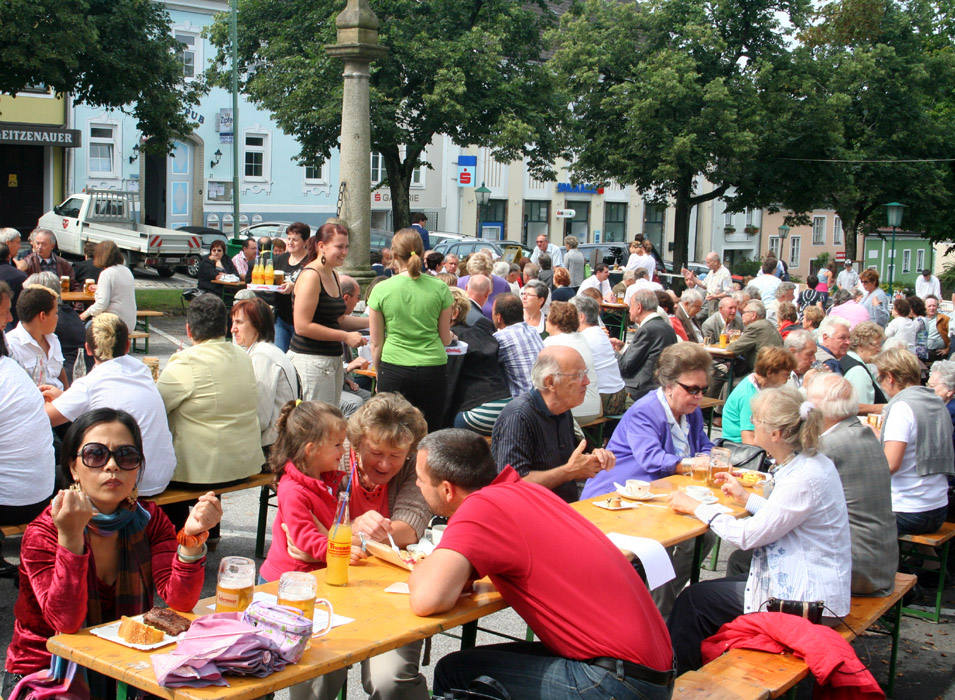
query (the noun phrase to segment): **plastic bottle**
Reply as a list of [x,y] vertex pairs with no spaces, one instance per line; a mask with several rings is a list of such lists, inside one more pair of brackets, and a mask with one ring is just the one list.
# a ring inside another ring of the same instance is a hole
[[352,537],[352,529],[349,516],[348,495],[345,491],[339,494],[334,524],[329,532],[326,559],[327,569],[326,567],[325,583],[329,585],[342,586],[347,585],[348,577],[348,568],[350,560]]

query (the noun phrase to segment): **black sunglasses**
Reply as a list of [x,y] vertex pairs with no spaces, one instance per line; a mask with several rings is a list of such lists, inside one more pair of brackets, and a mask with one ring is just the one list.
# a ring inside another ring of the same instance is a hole
[[134,470],[140,467],[143,461],[143,456],[137,447],[130,445],[123,445],[112,451],[105,445],[98,443],[88,443],[75,455],[80,457],[84,465],[89,468],[96,469],[104,467],[112,456],[120,469],[128,471]]
[[707,386],[702,386],[688,385],[681,383],[677,381],[676,383],[685,391],[689,394],[694,396],[702,394],[707,388]]

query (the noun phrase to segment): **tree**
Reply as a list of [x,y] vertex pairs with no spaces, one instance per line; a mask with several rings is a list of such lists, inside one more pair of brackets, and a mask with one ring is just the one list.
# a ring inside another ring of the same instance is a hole
[[197,102],[198,94],[184,85],[182,65],[177,56],[180,46],[171,33],[168,15],[159,4],[148,0],[8,0],[0,5],[0,93],[12,95],[30,86],[44,85],[61,94],[70,94],[74,102],[129,111],[136,117],[139,129],[151,138],[151,148],[166,148],[173,137],[193,130],[187,119],[187,107]]
[[[528,157],[531,169],[540,174],[547,173],[559,153],[553,122],[557,103],[550,76],[539,61],[544,49],[543,30],[555,22],[546,0],[376,0],[373,7],[380,23],[380,42],[390,49],[388,56],[371,63],[371,145],[382,155],[391,192],[395,227],[410,225],[409,187],[414,169],[421,165],[421,154],[436,134],[446,134],[455,144],[486,146],[502,161]],[[335,17],[344,7],[342,0],[239,0],[238,45],[241,90],[253,102],[270,111],[280,128],[298,138],[301,162],[326,160],[339,143],[342,97],[342,62],[327,56],[324,47],[336,41]],[[231,76],[230,44],[227,18],[219,16],[211,28],[211,41],[220,48],[208,80],[226,86]]]
[[779,132],[785,134],[775,167],[747,194],[801,214],[814,208],[833,208],[843,221],[847,258],[857,259],[857,234],[871,234],[886,226],[885,203],[897,201],[907,205],[903,226],[938,240],[950,240],[952,224],[951,204],[955,190],[952,163],[937,159],[955,158],[955,110],[950,87],[955,83],[955,62],[950,33],[933,5],[921,1],[902,5],[889,0],[845,0],[820,7],[820,21],[803,36],[803,45],[794,52],[786,88],[791,96],[775,115]]
[[[613,0],[588,0],[563,16],[554,38],[557,50],[550,62],[571,106],[563,126],[575,159],[572,166],[575,179],[608,180],[637,186],[649,201],[664,202],[671,197],[675,208],[673,260],[678,267],[687,261],[691,207],[745,187],[753,171],[766,166],[764,156],[774,137],[766,124],[766,98],[761,87],[772,73],[787,61],[787,32],[778,19],[786,16],[793,27],[799,26],[806,10],[803,0],[657,0],[638,3]],[[702,177],[714,186],[710,192],[701,191]],[[740,208],[731,198],[729,207]]]

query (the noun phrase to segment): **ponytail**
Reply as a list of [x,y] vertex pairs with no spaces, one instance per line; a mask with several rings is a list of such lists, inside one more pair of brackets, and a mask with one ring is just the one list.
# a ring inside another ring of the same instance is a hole
[[395,233],[392,242],[392,252],[395,258],[405,264],[409,275],[414,279],[420,276],[423,265],[423,244],[420,234],[412,228],[404,228]]

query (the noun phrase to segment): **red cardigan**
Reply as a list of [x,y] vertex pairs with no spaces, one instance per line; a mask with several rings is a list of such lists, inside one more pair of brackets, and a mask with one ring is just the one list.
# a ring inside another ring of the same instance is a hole
[[[27,528],[21,542],[20,589],[14,610],[15,620],[13,637],[7,652],[6,671],[19,674],[32,673],[49,667],[51,655],[46,649],[46,639],[60,633],[74,633],[84,625],[87,612],[88,569],[96,564],[91,559],[88,545],[83,555],[76,555],[58,545],[58,533],[48,506]],[[183,563],[176,555],[177,546],[175,529],[165,514],[153,502],[141,501],[141,505],[152,515],[146,529],[146,536],[150,544],[153,581],[148,583],[170,607],[184,611],[191,611],[199,600],[204,580],[204,559],[195,563]],[[104,585],[102,591],[112,598],[109,590]]]

